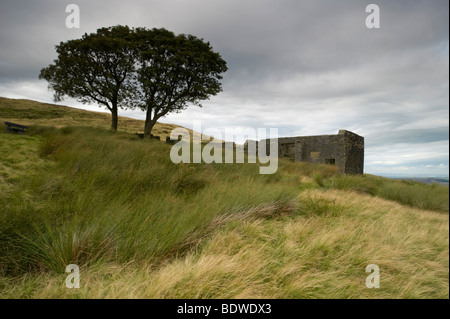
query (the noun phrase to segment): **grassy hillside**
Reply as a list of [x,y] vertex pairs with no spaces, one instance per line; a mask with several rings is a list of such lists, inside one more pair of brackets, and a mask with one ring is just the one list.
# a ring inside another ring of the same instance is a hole
[[[336,175],[332,166],[318,166],[281,160],[276,174],[260,176],[258,164],[173,164],[169,158],[170,145],[153,140],[142,140],[125,131],[112,133],[93,120],[92,127],[31,127],[29,135],[0,134],[0,297],[5,298],[449,298],[449,248],[448,187],[393,180],[369,175],[359,176]],[[72,263],[80,265],[81,289],[65,288],[65,266]],[[367,289],[365,267],[376,263],[380,268],[380,289]]]
[[[21,99],[12,99],[0,97],[0,125],[7,121],[24,125],[47,126],[52,126],[58,128],[69,126],[86,126],[103,128],[108,129],[111,127],[111,116],[109,113],[95,112],[54,104],[43,103],[31,100]],[[119,116],[118,129],[119,131],[131,133],[143,133],[144,125],[144,121]],[[173,128],[179,127],[172,124],[156,123],[152,133],[155,135],[162,135],[161,140],[165,140],[165,136],[168,136]]]

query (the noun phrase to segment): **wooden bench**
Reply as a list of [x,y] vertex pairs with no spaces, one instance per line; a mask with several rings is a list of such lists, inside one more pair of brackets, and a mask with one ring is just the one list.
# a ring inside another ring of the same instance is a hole
[[22,125],[14,123],[8,122],[4,122],[5,125],[7,125],[7,132],[10,133],[15,133],[24,134],[27,127],[27,126]]

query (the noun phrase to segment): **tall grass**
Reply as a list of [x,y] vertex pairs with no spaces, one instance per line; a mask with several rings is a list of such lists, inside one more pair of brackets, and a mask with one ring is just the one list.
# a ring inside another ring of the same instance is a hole
[[388,183],[384,183],[376,194],[383,198],[396,201],[405,205],[422,209],[442,211],[449,212],[449,187],[437,184],[433,184],[429,185],[412,181],[395,181]]
[[[264,207],[224,218],[214,223],[216,230],[198,241],[196,247],[185,255],[170,260],[156,268],[151,264],[105,264],[100,267],[81,267],[82,281],[81,289],[67,289],[63,287],[64,275],[45,273],[38,277],[25,277],[14,286],[4,278],[3,286],[7,287],[6,296],[45,298],[448,298],[448,216],[414,209],[375,197],[334,190],[325,192],[318,190],[309,190],[302,193],[297,200],[302,208],[300,216],[290,209],[284,214],[267,218]],[[380,268],[380,289],[368,289],[364,283],[368,274],[364,271],[368,264],[377,264]]]
[[421,209],[449,212],[449,187],[444,185],[434,184],[430,185],[413,181],[398,180],[390,179],[368,175],[359,175],[355,176],[349,175],[341,175],[330,178],[326,183],[326,187],[344,190],[349,190],[378,196],[390,200],[396,201],[402,204]]
[[[170,145],[153,140],[142,140],[133,135],[86,127],[50,128],[36,127],[29,130],[35,135],[21,136],[0,133],[0,150],[10,155],[0,158],[0,205],[0,296],[12,298],[175,298],[434,298],[448,298],[448,215],[426,210],[448,211],[448,187],[402,182],[368,175],[360,176],[337,175],[334,167],[279,160],[279,170],[273,175],[260,175],[258,164],[174,164],[169,160]],[[79,265],[82,273],[82,288],[75,291],[64,288],[65,266],[73,263]],[[370,290],[365,287],[365,265],[376,263],[382,269],[381,290]]]
[[193,164],[173,164],[169,157],[170,146],[157,141],[140,139],[131,135],[90,128],[67,129],[48,131],[39,151],[41,157],[56,162],[55,166],[45,170],[32,173],[23,180],[20,187],[27,190],[31,197],[26,209],[21,205],[11,206],[1,222],[2,244],[5,250],[0,260],[1,269],[5,273],[22,273],[32,270],[64,271],[66,264],[90,265],[100,262],[128,262],[138,259],[159,260],[183,245],[186,238],[206,227],[214,218],[223,214],[238,213],[243,210],[266,203],[283,201],[295,197],[295,191],[292,187],[272,181],[270,177],[257,174],[257,167],[247,164],[223,165]]

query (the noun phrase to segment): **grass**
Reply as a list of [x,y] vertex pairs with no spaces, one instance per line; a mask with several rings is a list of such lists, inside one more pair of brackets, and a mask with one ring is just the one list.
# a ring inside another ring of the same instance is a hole
[[[18,286],[7,284],[13,296],[40,298],[448,298],[448,239],[444,234],[449,232],[446,216],[405,207],[401,205],[365,195],[358,199],[348,193],[340,191],[325,192],[312,190],[304,192],[299,201],[315,198],[342,206],[340,215],[326,214],[317,216],[315,210],[306,215],[295,216],[291,215],[275,218],[247,217],[242,220],[229,220],[184,256],[172,259],[156,268],[151,263],[118,265],[114,263],[82,268],[82,287],[71,291],[63,286],[65,275],[60,274],[44,273],[39,276],[26,276],[21,278]],[[366,276],[365,265],[376,263],[381,269],[380,289],[367,289],[364,284]],[[365,205],[361,207],[361,199],[365,199]],[[405,229],[404,224],[411,224]]]
[[429,185],[414,181],[387,179],[375,176],[364,175],[360,176],[340,175],[332,178],[328,180],[327,187],[350,191],[360,192],[378,196],[390,200],[396,201],[405,205],[422,209],[449,212],[449,194],[448,187],[439,185],[437,183]]
[[[227,213],[234,213],[263,203],[282,202],[296,193],[290,187],[271,182],[267,176],[257,174],[257,167],[245,163],[233,168],[234,175],[230,175],[230,167],[223,165],[191,164],[177,165],[170,162],[169,157],[170,146],[156,141],[143,140],[128,134],[112,133],[101,129],[79,128],[50,132],[42,142],[38,154],[56,164],[52,168],[28,176],[19,187],[31,193],[32,201],[25,210],[23,205],[10,207],[2,225],[20,224],[21,231],[16,237],[16,242],[9,240],[2,245],[14,254],[3,258],[5,270],[13,267],[4,260],[24,259],[20,267],[12,272],[36,269],[60,270],[69,263],[86,264],[99,262],[103,260],[127,262],[137,259],[154,259],[167,254],[181,246],[189,235],[201,228],[216,216]],[[24,223],[29,215],[37,217]],[[179,210],[183,207],[189,209],[187,213]]]
[[[398,181],[369,175],[357,176],[337,175],[333,167],[279,160],[279,170],[273,175],[260,175],[258,164],[173,164],[169,158],[170,145],[153,140],[141,140],[126,130],[114,133],[94,123],[91,127],[66,126],[59,128],[48,126],[32,126],[28,135],[0,134],[0,298],[449,298],[449,242],[448,187]],[[80,289],[66,289],[64,268],[71,263],[81,266]],[[376,263],[380,268],[380,289],[367,289],[365,266]],[[26,124],[43,123],[40,118]],[[59,118],[68,118],[66,112]]]
[[[103,128],[108,130],[111,126],[111,115],[108,113],[89,111],[60,105],[37,102],[37,101],[22,99],[11,99],[0,96],[0,125],[7,121],[24,125],[43,126],[49,126],[59,128],[70,126],[85,126]],[[144,121],[125,117],[119,116],[118,127],[119,131],[131,133],[143,133],[144,125]],[[153,129],[153,135],[161,136],[161,140],[165,140],[165,137],[170,135],[170,131],[179,126],[171,124],[158,122]]]

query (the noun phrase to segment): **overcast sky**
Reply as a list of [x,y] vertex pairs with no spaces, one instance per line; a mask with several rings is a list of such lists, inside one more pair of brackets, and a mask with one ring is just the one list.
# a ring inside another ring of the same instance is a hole
[[[280,136],[337,134],[339,129],[347,129],[365,137],[365,173],[381,175],[449,176],[449,0],[338,0],[140,0],[114,1],[0,0],[0,97],[24,98],[53,103],[52,92],[48,92],[46,80],[38,80],[39,72],[56,58],[55,45],[62,41],[78,38],[85,33],[95,32],[97,28],[121,24],[133,27],[163,27],[177,33],[189,33],[208,41],[226,61],[229,69],[223,79],[223,92],[203,103],[203,108],[192,106],[181,113],[168,115],[161,121],[193,128],[193,120],[201,120],[203,129],[214,127],[224,131],[226,127],[278,128]],[[66,5],[76,3],[80,9],[80,29],[66,29]],[[380,11],[380,28],[367,29],[365,7],[371,3],[378,4]],[[96,105],[86,106],[69,99],[60,104],[100,111]],[[119,115],[144,119],[144,112],[136,111],[120,111]]]

